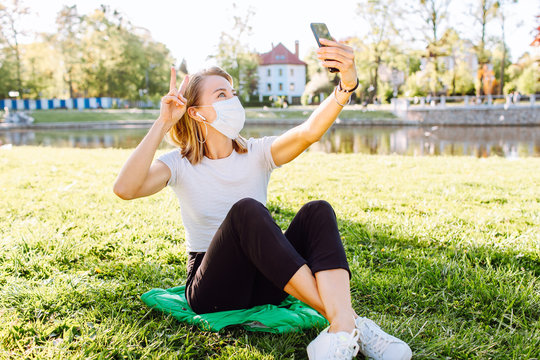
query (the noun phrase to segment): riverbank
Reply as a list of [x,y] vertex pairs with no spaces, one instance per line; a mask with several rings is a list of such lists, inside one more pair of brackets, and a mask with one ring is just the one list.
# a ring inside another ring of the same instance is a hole
[[[537,230],[540,211],[540,159],[505,160],[500,158],[480,159],[464,157],[431,158],[324,154],[307,152],[292,163],[275,170],[270,181],[268,207],[281,229],[285,229],[298,209],[309,200],[325,199],[334,206],[352,273],[352,299],[355,310],[379,323],[385,330],[409,342],[417,359],[477,359],[538,358],[540,346],[540,295],[537,290],[540,273],[540,236]],[[4,189],[0,218],[0,241],[3,249],[0,271],[0,353],[10,358],[135,358],[290,359],[306,359],[305,347],[319,332],[315,329],[299,334],[278,335],[249,333],[237,328],[215,333],[200,331],[144,306],[139,295],[152,288],[169,288],[185,282],[187,257],[177,200],[169,188],[151,197],[125,202],[111,192],[115,177],[132,150],[15,147],[0,156],[0,188]]]
[[[33,124],[16,124],[0,123],[0,130],[31,129],[85,129],[135,127],[150,127],[159,114],[159,110],[134,110],[55,110],[35,111],[29,114],[36,120]],[[303,107],[293,107],[286,109],[262,108],[246,108],[246,123],[264,125],[292,125],[299,124],[306,120],[316,107],[311,105]],[[400,120],[388,110],[363,109],[359,107],[354,107],[342,111],[336,124],[355,124],[376,125],[380,124],[397,125],[412,124],[413,122]]]

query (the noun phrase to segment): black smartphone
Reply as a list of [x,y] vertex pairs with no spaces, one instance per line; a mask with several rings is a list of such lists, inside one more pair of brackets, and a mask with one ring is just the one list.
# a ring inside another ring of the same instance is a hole
[[[325,46],[320,43],[319,39],[322,38],[330,40],[334,40],[330,34],[328,29],[325,23],[311,23],[310,26],[312,30],[316,40],[319,47]],[[330,72],[334,73],[340,71],[336,68],[332,67],[328,68]]]

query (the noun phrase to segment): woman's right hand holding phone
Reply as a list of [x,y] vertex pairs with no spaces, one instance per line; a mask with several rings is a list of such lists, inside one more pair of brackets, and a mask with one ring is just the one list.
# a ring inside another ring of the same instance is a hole
[[187,100],[184,96],[185,91],[189,82],[189,75],[186,75],[179,88],[176,87],[176,70],[171,66],[170,88],[168,93],[161,99],[159,120],[163,121],[167,125],[168,129],[175,125],[184,114],[186,110],[186,104]]

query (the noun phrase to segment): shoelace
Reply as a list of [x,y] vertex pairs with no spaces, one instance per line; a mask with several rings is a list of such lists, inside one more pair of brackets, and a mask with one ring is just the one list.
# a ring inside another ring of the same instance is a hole
[[336,349],[334,360],[349,360],[353,357],[356,356],[359,350],[358,340],[360,335],[358,329],[354,329],[347,342],[339,343]]
[[360,344],[362,350],[367,350],[381,356],[388,346],[392,341],[386,336],[379,334],[380,330],[378,328],[374,323],[372,325],[369,321],[365,321],[361,324],[371,333],[370,336],[365,336],[364,332],[359,332]]

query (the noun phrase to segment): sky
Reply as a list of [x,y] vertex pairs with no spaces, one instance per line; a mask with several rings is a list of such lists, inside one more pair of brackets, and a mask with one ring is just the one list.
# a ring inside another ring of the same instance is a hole
[[[238,8],[233,12],[232,0],[225,1],[209,0],[155,0],[151,1],[121,0],[84,1],[50,0],[24,0],[24,4],[30,7],[32,14],[27,17],[24,27],[39,32],[55,32],[55,16],[63,5],[76,5],[80,14],[89,13],[103,3],[126,14],[133,24],[148,29],[155,40],[164,43],[171,51],[178,64],[185,57],[190,73],[214,63],[208,56],[215,53],[222,31],[230,31],[233,25],[233,14],[245,15],[249,6],[256,12],[249,21],[252,28],[251,35],[245,39],[251,49],[261,53],[270,51],[272,44],[283,43],[290,51],[294,52],[294,44],[297,39],[300,45],[300,58],[304,57],[310,49],[317,46],[309,26],[310,22],[325,22],[334,38],[339,39],[351,36],[363,36],[370,30],[357,14],[358,0],[274,0],[270,1],[252,0],[234,0]],[[529,46],[533,39],[533,29],[538,25],[534,15],[540,15],[540,0],[519,0],[518,4],[512,5],[506,29],[506,37],[513,62],[525,52],[532,50]],[[471,21],[462,15],[469,8],[464,0],[453,0],[450,9],[449,25],[457,29],[464,36],[473,32]],[[500,25],[494,20],[488,27],[488,34],[499,35]]]

